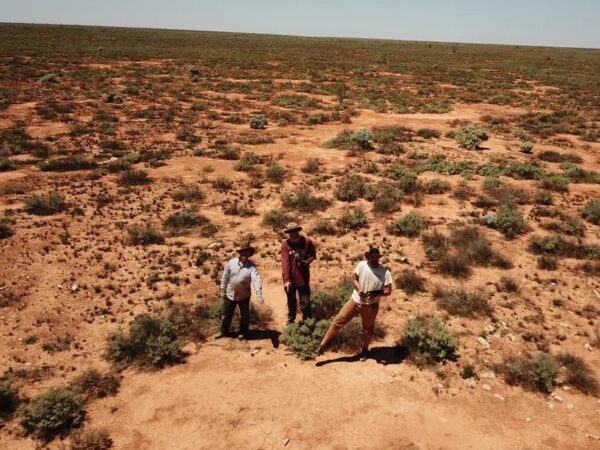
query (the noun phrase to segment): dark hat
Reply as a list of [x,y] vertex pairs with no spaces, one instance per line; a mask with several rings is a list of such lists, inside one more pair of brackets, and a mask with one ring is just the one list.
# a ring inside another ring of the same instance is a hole
[[374,247],[370,247],[368,251],[365,253],[365,257],[373,256],[374,255],[381,256],[381,253],[379,249]]
[[247,251],[251,253],[252,254],[254,254],[256,250],[255,249],[251,244],[251,240],[244,240],[240,241],[236,241],[234,244],[236,248],[238,253],[246,252]]
[[301,231],[302,229],[302,228],[298,223],[294,222],[291,222],[287,224],[285,231],[285,233],[291,233],[297,231]]

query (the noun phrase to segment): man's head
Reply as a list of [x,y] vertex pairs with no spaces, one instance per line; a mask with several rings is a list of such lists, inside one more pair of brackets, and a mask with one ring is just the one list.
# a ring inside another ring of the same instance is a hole
[[372,265],[379,265],[379,261],[381,257],[381,254],[378,248],[372,247],[365,253],[365,256],[368,262]]
[[300,225],[295,222],[292,222],[287,225],[285,231],[288,236],[290,240],[295,241],[299,239],[300,237],[300,230],[301,232],[302,228]]
[[238,249],[238,253],[240,262],[244,263],[248,261],[250,257],[252,257],[254,253],[254,248],[250,247],[246,248]]

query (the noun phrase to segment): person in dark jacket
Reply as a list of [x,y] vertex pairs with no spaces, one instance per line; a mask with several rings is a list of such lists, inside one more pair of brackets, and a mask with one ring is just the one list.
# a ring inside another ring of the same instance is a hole
[[316,258],[316,250],[314,244],[309,238],[305,237],[300,234],[302,227],[293,221],[287,227],[285,231],[289,237],[283,241],[281,245],[281,256],[282,274],[288,305],[288,324],[294,323],[296,318],[297,310],[297,302],[299,297],[303,320],[312,317],[310,297],[310,265]]

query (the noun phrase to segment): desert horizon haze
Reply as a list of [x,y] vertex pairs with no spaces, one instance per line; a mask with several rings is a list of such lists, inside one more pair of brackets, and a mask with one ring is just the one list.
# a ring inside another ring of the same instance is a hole
[[593,0],[558,1],[532,0],[527,2],[512,0],[494,0],[483,3],[477,0],[457,0],[450,4],[444,0],[427,0],[416,2],[405,2],[386,0],[367,2],[356,0],[303,0],[299,1],[259,0],[251,2],[243,0],[208,1],[204,0],[175,0],[168,2],[153,0],[106,1],[93,3],[74,0],[59,0],[52,2],[41,0],[24,0],[19,2],[0,0],[0,22],[138,27],[170,29],[224,31],[304,36],[369,38],[424,41],[549,46],[587,48],[600,48],[600,29],[597,25],[600,15],[600,3]]
[[[421,26],[403,30],[413,40],[434,27],[441,14],[388,1],[374,2],[371,11],[350,0],[326,2],[318,9],[312,1],[289,2],[215,2],[203,19],[193,3],[158,2],[94,2],[87,11],[76,2],[14,2],[11,20],[47,20],[119,24],[219,26],[237,33],[133,28],[0,23],[0,448],[13,450],[282,449],[593,450],[600,442],[600,51],[585,49],[248,34],[239,31],[307,33],[307,14],[324,14],[314,19],[314,33],[373,34],[377,23],[391,25],[403,10]],[[444,6],[445,23],[461,11],[459,24],[470,23],[473,40],[500,39],[498,22],[517,24],[542,43],[555,22],[547,11],[564,12],[566,21],[597,11],[589,6],[573,13],[551,0],[547,9],[531,10],[525,5],[459,1]],[[557,31],[560,44],[570,43],[566,27]]]

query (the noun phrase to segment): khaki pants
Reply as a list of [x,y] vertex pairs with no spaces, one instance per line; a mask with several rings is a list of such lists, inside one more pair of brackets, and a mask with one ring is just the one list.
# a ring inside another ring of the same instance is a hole
[[369,345],[374,333],[375,322],[379,309],[379,303],[375,303],[368,305],[359,305],[350,299],[342,308],[334,319],[321,344],[323,348],[336,336],[343,327],[355,317],[360,315],[362,321],[363,331],[363,349],[368,349]]

